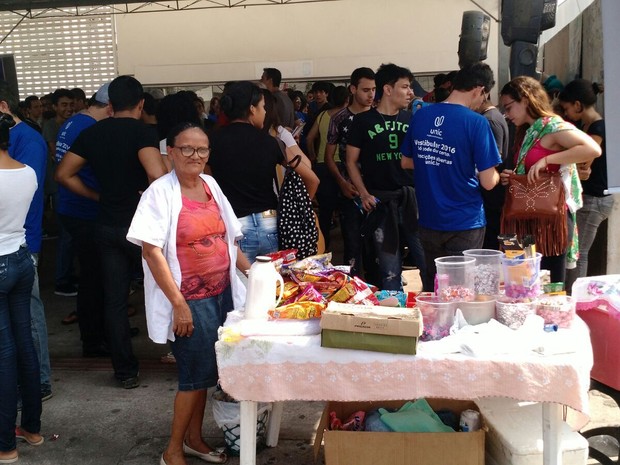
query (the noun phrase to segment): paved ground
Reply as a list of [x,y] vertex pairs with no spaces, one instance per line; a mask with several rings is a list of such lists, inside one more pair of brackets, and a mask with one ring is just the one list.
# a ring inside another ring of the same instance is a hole
[[[33,447],[21,443],[18,447],[21,465],[157,465],[168,438],[176,380],[174,367],[161,364],[158,358],[167,351],[165,346],[153,344],[147,337],[141,293],[137,292],[130,300],[139,311],[131,320],[133,325],[140,328],[141,332],[134,340],[134,349],[141,361],[141,387],[130,391],[121,390],[114,382],[110,365],[106,359],[82,359],[77,325],[63,326],[59,322],[75,305],[75,298],[60,297],[53,295],[53,270],[55,239],[44,243],[40,271],[42,295],[46,306],[52,363],[54,397],[43,404],[43,432],[46,442],[42,447]],[[283,464],[306,465],[314,464],[312,446],[315,429],[323,407],[321,402],[294,402],[286,405],[278,447],[262,451],[258,456],[258,464]],[[594,391],[591,394],[592,408],[592,422],[587,428],[607,424],[620,424],[620,411],[608,397]],[[205,436],[212,445],[223,445],[223,435],[212,420],[209,406],[205,426]],[[420,285],[415,271],[405,273],[413,288]],[[189,465],[202,463],[197,459],[188,459]],[[236,465],[239,459],[233,458],[229,463]]]

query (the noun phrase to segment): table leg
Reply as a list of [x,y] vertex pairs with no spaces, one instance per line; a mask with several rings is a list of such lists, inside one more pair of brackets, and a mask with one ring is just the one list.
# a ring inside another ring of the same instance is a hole
[[272,405],[272,409],[270,413],[269,421],[266,440],[266,445],[269,447],[276,447],[278,443],[281,423],[281,419],[283,411],[283,402],[274,402]]
[[543,419],[543,465],[562,465],[561,430],[563,408],[561,404],[545,402],[542,405]]
[[257,416],[257,403],[252,401],[240,401],[240,465],[256,465],[256,438]]

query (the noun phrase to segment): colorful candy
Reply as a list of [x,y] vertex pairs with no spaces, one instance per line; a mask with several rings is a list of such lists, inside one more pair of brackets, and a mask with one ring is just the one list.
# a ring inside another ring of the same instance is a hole
[[518,301],[508,299],[504,300],[496,300],[496,320],[512,329],[518,329],[523,323],[528,315],[535,313],[536,309],[533,302],[525,301]]
[[515,299],[532,299],[536,297],[541,294],[541,288],[540,283],[537,281],[530,286],[527,286],[518,284],[510,283],[505,283],[505,292],[506,296]]
[[478,295],[496,295],[499,293],[500,279],[500,274],[498,266],[496,266],[489,264],[480,264],[475,266],[474,286],[475,294]]
[[466,301],[473,300],[474,296],[474,291],[471,289],[460,285],[451,286],[441,287],[438,292],[440,299],[445,302],[460,301]]
[[564,296],[558,296],[555,298],[540,299],[536,301],[536,313],[544,319],[546,325],[555,324],[562,328],[568,328],[571,326],[575,313],[575,303],[570,297]]

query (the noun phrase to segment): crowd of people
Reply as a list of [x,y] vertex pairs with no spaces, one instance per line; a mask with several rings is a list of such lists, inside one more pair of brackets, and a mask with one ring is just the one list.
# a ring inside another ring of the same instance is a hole
[[[294,169],[318,209],[318,226],[329,250],[332,224],[339,223],[344,255],[333,259],[351,267],[349,272],[384,290],[402,290],[405,254],[419,270],[424,291],[434,291],[435,259],[474,248],[499,248],[497,234],[511,232],[501,213],[506,186],[514,174],[525,174],[533,182],[545,171],[561,171],[566,187],[566,241],[560,245],[532,220],[523,220],[518,229],[534,236],[552,280],[570,283],[587,273],[588,253],[599,225],[610,214],[614,198],[606,195],[605,124],[595,105],[600,86],[578,78],[558,93],[559,116],[541,82],[529,77],[515,77],[499,91],[499,109],[489,99],[495,80],[489,65],[480,62],[436,77],[434,89],[422,96],[409,68],[384,63],[375,71],[363,66],[352,71],[347,88],[318,80],[307,93],[294,89],[282,90],[282,75],[276,68],[265,68],[259,82],[230,82],[206,104],[195,92],[147,93],[135,78],[123,75],[101,86],[89,100],[79,89],[60,89],[40,99],[32,95],[20,103],[5,82],[0,84],[0,330],[0,464],[17,461],[16,438],[39,446],[42,402],[52,396],[45,310],[39,294],[37,264],[43,236],[43,211],[50,198],[58,220],[55,286],[57,295],[77,296],[75,309],[62,323],[79,323],[83,357],[111,357],[115,377],[123,389],[139,387],[139,362],[133,351],[128,302],[132,280],[143,273],[148,334],[155,343],[168,344],[179,374],[170,441],[160,460],[161,465],[185,464],[185,454],[212,463],[225,463],[227,456],[204,442],[201,435],[207,388],[217,384],[217,370],[214,346],[228,311],[245,305],[244,276],[257,256],[278,251],[278,187],[284,168]],[[18,403],[22,406],[21,423],[17,426]]]

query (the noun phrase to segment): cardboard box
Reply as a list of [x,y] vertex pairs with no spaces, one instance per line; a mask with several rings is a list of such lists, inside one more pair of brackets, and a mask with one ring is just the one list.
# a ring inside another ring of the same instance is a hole
[[321,319],[321,346],[324,347],[366,350],[393,353],[415,354],[418,339],[422,332],[423,327],[421,314],[417,308],[393,308],[389,307],[353,305],[331,302],[322,314]]
[[[316,459],[320,451],[321,441],[324,441],[325,465],[445,465],[449,464],[468,465],[484,465],[485,451],[485,431],[444,433],[415,433],[331,431],[327,429],[329,424],[329,412],[335,411],[339,418],[345,418],[357,410],[371,411],[380,407],[399,408],[407,401],[377,401],[375,402],[328,402],[323,413],[318,429],[314,446]],[[462,411],[469,408],[478,410],[473,402],[439,399],[427,399],[433,410],[450,409],[459,417]]]

